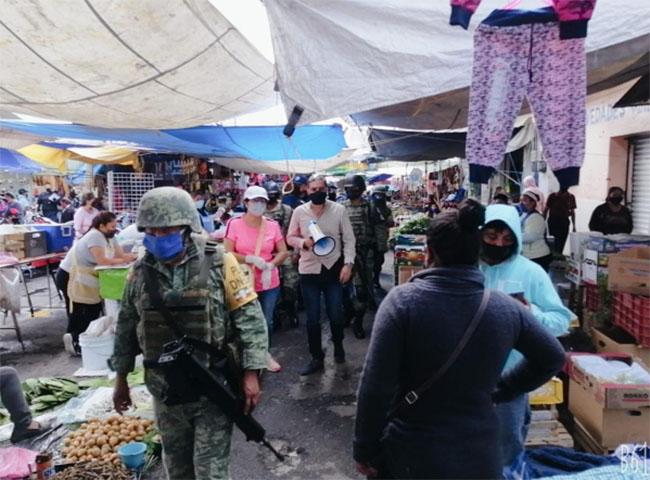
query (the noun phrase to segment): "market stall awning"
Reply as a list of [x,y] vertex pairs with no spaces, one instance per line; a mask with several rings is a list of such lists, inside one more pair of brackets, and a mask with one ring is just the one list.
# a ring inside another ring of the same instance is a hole
[[623,96],[619,101],[614,104],[613,108],[623,108],[635,106],[645,106],[650,105],[650,74],[647,73],[639,79]]
[[64,173],[68,172],[68,161],[72,160],[92,164],[109,164],[132,165],[137,162],[138,154],[131,149],[120,147],[95,147],[73,148],[67,149],[35,144],[19,149],[19,152],[30,159],[48,168],[58,170]]
[[0,148],[0,171],[6,171],[14,173],[22,173],[26,174],[42,172],[44,169],[27,157],[16,151],[4,148]]
[[[246,158],[269,161],[306,158],[311,159],[326,159],[339,153],[346,145],[341,124],[323,125],[309,125],[298,127],[292,137],[288,139],[282,134],[283,126],[236,127],[206,126],[183,129],[157,130],[90,127],[85,125],[55,123],[49,124],[28,122],[13,120],[0,120],[0,127],[10,130],[15,130],[62,139],[59,142],[67,146],[79,141],[78,146],[82,146],[86,140],[137,149],[142,149],[163,153],[180,153],[199,156]],[[57,142],[47,142],[51,146],[55,146]]]
[[465,146],[466,132],[439,132],[378,128],[369,128],[369,138],[371,146],[378,156],[388,160],[411,161],[430,161],[441,160],[453,157],[465,157]]
[[[449,24],[450,6],[448,1],[417,0],[406,2],[402,0],[353,0],[324,2],[320,0],[277,0],[265,3],[269,14],[278,74],[278,84],[287,112],[298,104],[306,110],[301,121],[307,122],[363,112],[353,117],[359,122],[413,129],[447,129],[464,127],[466,123],[467,93],[472,71],[473,29],[494,9],[503,8],[504,0],[483,0],[472,20],[469,32]],[[590,91],[602,87],[604,80],[625,72],[650,49],[650,3],[646,0],[627,0],[623,9],[621,3],[613,0],[599,0],[590,23],[586,40]],[[630,79],[620,76],[619,83]]]
[[218,121],[271,106],[275,103],[273,65],[255,49],[209,0],[110,0],[61,1],[34,0],[3,2],[0,35],[2,66],[0,70],[0,108],[8,111],[108,127],[178,128]]
[[[184,129],[160,130],[130,129],[112,129],[71,124],[53,124],[35,123],[13,120],[0,120],[0,128],[60,139],[40,146],[36,153],[28,151],[27,156],[47,162],[44,157],[51,152],[45,149],[59,146],[87,158],[101,159],[93,151],[82,147],[84,143],[95,142],[111,148],[113,153],[119,148],[160,153],[177,153],[214,158],[217,162],[235,169],[267,173],[284,171],[305,173],[324,169],[347,160],[353,152],[347,152],[343,130],[340,124],[322,125],[309,125],[298,127],[289,140],[282,132],[283,126],[230,127],[216,126],[206,126]],[[61,162],[59,153],[52,162]]]

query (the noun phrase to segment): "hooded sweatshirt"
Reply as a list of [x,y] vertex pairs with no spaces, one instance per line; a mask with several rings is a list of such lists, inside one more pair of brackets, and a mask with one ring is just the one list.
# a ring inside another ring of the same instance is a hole
[[[523,240],[518,212],[514,207],[506,205],[489,205],[486,210],[485,226],[496,219],[504,222],[513,232],[517,240],[518,248],[516,253],[502,263],[490,266],[482,262],[480,268],[485,277],[485,287],[501,291],[508,294],[523,292],[525,298],[531,306],[531,312],[539,322],[547,328],[550,333],[557,337],[567,333],[572,315],[569,309],[564,306],[549,276],[540,266],[521,255]],[[512,368],[523,356],[514,349],[507,359],[505,370]]]

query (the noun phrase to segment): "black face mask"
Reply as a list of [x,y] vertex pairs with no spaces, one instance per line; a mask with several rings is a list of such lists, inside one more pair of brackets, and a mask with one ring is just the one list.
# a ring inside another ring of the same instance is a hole
[[621,196],[615,196],[613,197],[609,197],[609,202],[615,205],[620,205],[622,202],[623,201],[623,197]]
[[355,200],[361,197],[362,193],[360,190],[356,189],[350,189],[346,191],[348,198],[352,200]]
[[108,239],[114,238],[117,233],[117,231],[115,230],[114,230],[104,233],[104,236]]
[[500,263],[508,259],[512,255],[513,251],[513,246],[498,246],[487,243],[483,241],[481,247],[483,257],[484,257],[496,263]]
[[309,195],[309,200],[315,205],[321,205],[325,203],[327,197],[327,193],[322,191],[318,191]]

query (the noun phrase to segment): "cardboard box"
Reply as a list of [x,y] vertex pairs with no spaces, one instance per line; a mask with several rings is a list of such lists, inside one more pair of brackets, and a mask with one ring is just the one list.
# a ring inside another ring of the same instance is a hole
[[[569,353],[568,372],[569,376],[579,384],[589,390],[594,397],[604,408],[611,409],[650,408],[650,385],[639,385],[623,384],[603,383],[597,378],[593,376],[583,369],[572,360],[578,356],[585,355],[595,355],[591,354]],[[633,359],[629,354],[607,353],[597,354],[607,360],[615,360],[622,361],[631,365]]]
[[598,285],[599,279],[603,279],[607,277],[608,273],[608,261],[609,255],[590,249],[585,249],[583,253],[583,258],[581,268],[583,282],[594,285]]
[[637,345],[634,338],[627,332],[618,327],[614,327],[606,330],[598,328],[592,328],[592,337],[598,353],[615,353],[629,355],[634,359],[638,359],[647,366],[650,366],[650,348],[644,347]]
[[414,275],[423,269],[422,267],[404,266],[400,266],[396,268],[396,281],[398,285],[405,283]]
[[394,258],[395,265],[402,266],[413,266],[424,267],[426,264],[427,256],[426,247],[417,245],[398,245],[395,247]]
[[608,280],[609,290],[635,294],[640,295],[650,296],[650,247],[635,247],[610,256],[608,260]]
[[569,409],[574,416],[585,428],[590,435],[605,449],[616,449],[620,444],[629,443],[639,443],[650,442],[650,408],[626,409],[606,409],[596,399],[588,388],[572,379],[569,380]]
[[[637,443],[650,442],[650,385],[627,385],[603,383],[585,371],[572,360],[576,357],[585,354],[571,354],[567,367],[570,379],[569,386],[569,409],[575,417],[600,444],[604,448],[614,448],[623,443]],[[632,362],[632,358],[625,354],[601,354],[605,359]]]

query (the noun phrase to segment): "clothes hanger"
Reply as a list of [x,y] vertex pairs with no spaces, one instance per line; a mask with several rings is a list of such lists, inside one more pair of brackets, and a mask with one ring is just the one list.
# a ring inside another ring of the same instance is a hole
[[[522,0],[513,0],[509,2],[502,8],[505,10],[510,10],[515,8],[521,4]],[[554,6],[554,0],[543,0],[546,5],[549,6]]]

